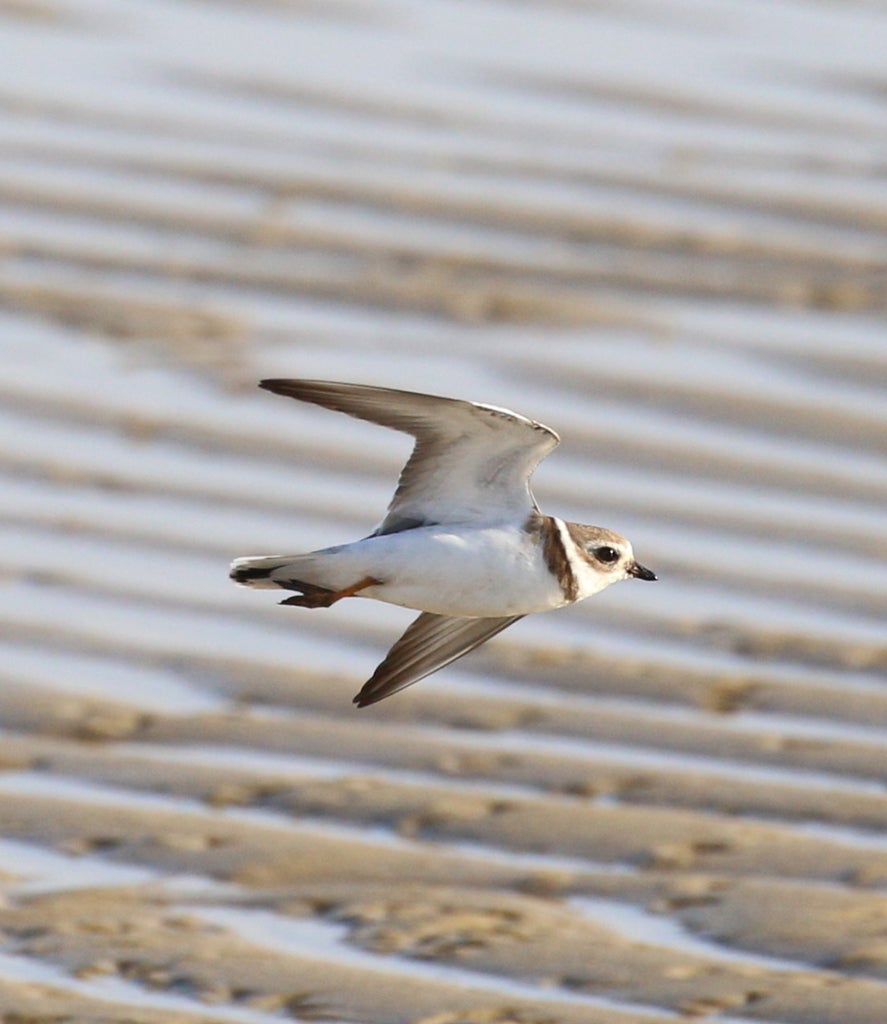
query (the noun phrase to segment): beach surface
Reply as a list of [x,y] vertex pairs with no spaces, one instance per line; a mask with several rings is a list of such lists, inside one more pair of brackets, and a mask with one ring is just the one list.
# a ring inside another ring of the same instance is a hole
[[[0,453],[0,1020],[14,1024],[273,1024],[282,1020],[380,1024],[667,1024],[676,1020],[778,1024],[883,1024],[887,1002],[887,344],[887,6],[879,2],[704,0],[478,0],[0,0]],[[621,583],[580,606],[524,620],[465,659],[380,705],[357,711],[350,700],[413,615],[358,599],[319,612],[277,607],[274,594],[233,587],[226,570],[234,556],[314,549],[365,535],[382,516],[410,442],[405,437],[257,390],[269,375],[352,380],[468,398],[512,408],[557,428],[564,440],[533,480],[544,511],[623,532],[658,584]]]

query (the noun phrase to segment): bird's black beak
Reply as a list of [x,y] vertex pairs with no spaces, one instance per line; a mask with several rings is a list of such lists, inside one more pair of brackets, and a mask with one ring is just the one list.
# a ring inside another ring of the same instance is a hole
[[649,581],[656,581],[657,577],[655,573],[640,564],[634,560],[627,571],[629,576],[638,579]]

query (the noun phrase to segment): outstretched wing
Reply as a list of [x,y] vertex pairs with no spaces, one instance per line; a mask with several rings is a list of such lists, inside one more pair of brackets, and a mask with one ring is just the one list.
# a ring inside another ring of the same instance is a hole
[[261,381],[260,386],[268,390],[411,434],[417,442],[404,468],[386,516],[375,533],[383,534],[429,523],[479,523],[524,519],[536,506],[528,480],[539,462],[560,442],[557,434],[546,426],[509,411],[482,404],[372,386],[317,381],[277,379]]
[[490,618],[456,618],[423,612],[407,629],[353,700],[360,708],[375,703],[409,686],[461,657],[523,617],[521,616]]

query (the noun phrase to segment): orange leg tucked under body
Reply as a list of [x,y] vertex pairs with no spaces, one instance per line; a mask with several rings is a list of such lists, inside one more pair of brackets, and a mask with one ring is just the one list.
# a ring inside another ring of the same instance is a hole
[[311,608],[324,608],[329,607],[341,599],[353,596],[369,586],[380,585],[382,581],[368,576],[338,592],[308,584],[304,584],[292,581],[304,592],[288,598],[280,602],[281,605]]

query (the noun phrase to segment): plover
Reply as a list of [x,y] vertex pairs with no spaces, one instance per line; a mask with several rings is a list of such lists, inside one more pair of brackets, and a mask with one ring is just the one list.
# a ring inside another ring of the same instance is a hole
[[655,573],[636,562],[630,542],[606,528],[563,521],[540,511],[528,483],[536,465],[559,444],[559,435],[543,424],[496,406],[374,386],[307,380],[272,379],[259,382],[263,389],[408,433],[416,442],[383,521],[365,539],[303,554],[244,557],[232,562],[230,578],[244,586],[295,591],[282,605],[323,609],[348,596],[369,598],[421,611],[353,700],[360,707],[376,703],[455,661],[527,614],[549,610],[582,600],[625,578],[656,580]]

